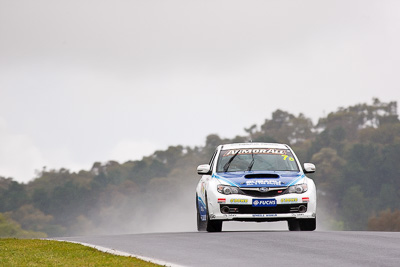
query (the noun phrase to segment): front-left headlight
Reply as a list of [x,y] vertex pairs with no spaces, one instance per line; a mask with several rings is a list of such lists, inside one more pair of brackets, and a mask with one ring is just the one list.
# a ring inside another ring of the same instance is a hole
[[305,183],[301,184],[299,184],[288,187],[284,193],[295,193],[300,194],[306,192],[307,192],[308,188],[307,184]]

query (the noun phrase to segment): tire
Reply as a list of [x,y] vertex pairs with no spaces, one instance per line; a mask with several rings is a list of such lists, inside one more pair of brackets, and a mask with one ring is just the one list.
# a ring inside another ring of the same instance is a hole
[[300,227],[301,231],[314,231],[316,228],[316,218],[311,218],[313,219],[305,219],[299,220]]
[[221,220],[210,220],[210,217],[208,211],[209,211],[208,207],[208,203],[207,194],[206,197],[206,231],[209,232],[221,232],[222,230],[222,225],[223,221]]
[[196,195],[196,202],[197,218],[197,230],[200,231],[206,231],[206,221],[201,221],[201,218],[199,210],[199,203],[197,193]]
[[206,228],[207,232],[221,232],[222,230],[222,222],[224,221],[218,220],[207,220],[207,226]]
[[289,231],[300,231],[301,229],[300,230],[300,225],[299,220],[294,219],[290,219],[289,221],[288,219],[288,225]]
[[316,218],[311,218],[313,219],[294,219],[288,220],[288,225],[289,231],[314,231],[316,228]]

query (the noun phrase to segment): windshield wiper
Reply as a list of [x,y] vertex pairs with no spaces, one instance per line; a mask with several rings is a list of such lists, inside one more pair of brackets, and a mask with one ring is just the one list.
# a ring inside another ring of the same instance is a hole
[[225,163],[223,170],[224,168],[224,172],[227,172],[231,163],[235,157],[239,154],[240,150],[241,149],[239,149],[226,164]]
[[254,157],[254,153],[252,152],[251,156],[252,154],[252,160],[249,165],[247,169],[247,171],[251,171],[252,168],[255,160]]

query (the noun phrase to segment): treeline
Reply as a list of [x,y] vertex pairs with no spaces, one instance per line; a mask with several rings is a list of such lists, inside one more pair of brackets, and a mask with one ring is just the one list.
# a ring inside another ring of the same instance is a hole
[[52,236],[153,231],[195,230],[194,195],[195,187],[199,178],[195,170],[197,165],[208,162],[216,146],[224,143],[253,141],[286,143],[292,146],[302,162],[311,162],[316,164],[317,172],[311,176],[317,183],[319,227],[334,230],[376,230],[399,231],[400,219],[398,207],[400,200],[400,122],[398,118],[396,102],[383,103],[376,99],[370,104],[361,104],[339,109],[320,119],[316,125],[301,113],[297,116],[278,109],[261,125],[253,125],[245,129],[246,135],[224,140],[216,134],[208,135],[204,146],[200,147],[173,146],[163,151],[156,151],[150,156],[137,161],[129,161],[122,164],[112,161],[105,163],[95,163],[90,171],[71,172],[67,169],[53,170],[43,169],[36,179],[27,184],[21,184],[9,178],[0,178],[0,236]]

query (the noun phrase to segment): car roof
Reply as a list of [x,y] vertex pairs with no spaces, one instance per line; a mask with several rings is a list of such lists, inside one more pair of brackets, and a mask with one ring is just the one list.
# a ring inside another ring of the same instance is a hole
[[289,147],[289,146],[285,144],[275,143],[234,143],[232,144],[226,144],[222,145],[221,149],[232,149],[251,148],[269,148],[284,149],[288,149]]

